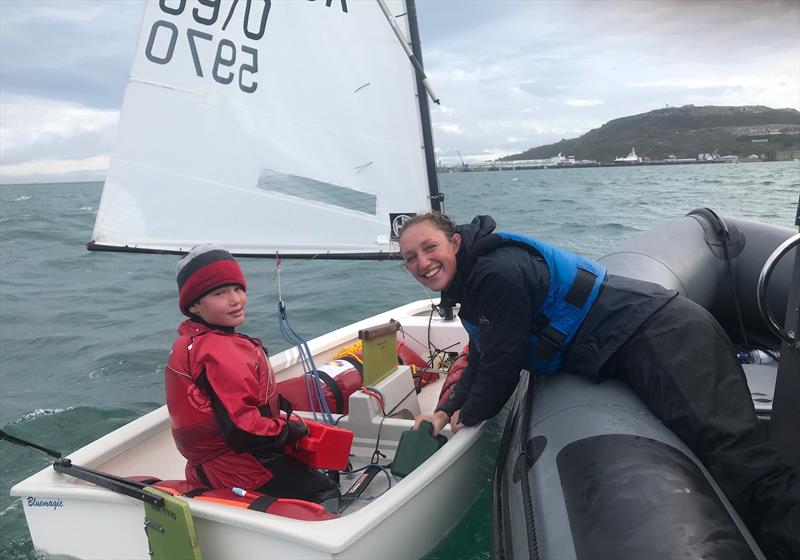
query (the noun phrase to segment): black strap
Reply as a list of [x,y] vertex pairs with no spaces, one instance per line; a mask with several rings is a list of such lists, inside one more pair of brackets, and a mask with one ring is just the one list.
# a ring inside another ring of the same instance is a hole
[[193,498],[199,496],[206,493],[206,492],[210,491],[210,488],[204,487],[199,487],[190,490],[182,495],[186,497]]
[[597,279],[596,275],[582,268],[578,268],[575,279],[565,297],[566,302],[579,308],[584,306],[590,295]]
[[546,328],[550,323],[550,319],[544,312],[538,312],[535,316],[532,322],[532,330],[536,333],[540,332]]
[[540,333],[539,340],[534,348],[534,352],[546,361],[550,361],[555,355],[561,349],[566,338],[566,334],[549,325]]
[[277,498],[272,496],[266,495],[262,495],[252,502],[246,509],[262,512],[267,512],[270,506],[275,502]]
[[279,409],[287,414],[287,419],[291,417],[293,410],[292,402],[281,394],[279,394],[278,397]]
[[338,359],[350,363],[357,371],[362,378],[363,383],[363,363],[356,358],[349,355],[347,355],[336,359]]
[[341,390],[335,380],[335,379],[323,371],[317,370],[320,378],[330,390],[334,398],[336,406],[336,410],[331,412],[339,414],[343,413],[344,409],[344,399]]
[[[540,357],[546,361],[552,360],[556,353],[563,349],[566,334],[552,326],[549,319],[544,313],[540,312],[535,317],[533,321],[534,332],[538,330],[540,337],[533,351]],[[597,278],[595,274],[579,267],[573,282],[565,297],[565,302],[581,309],[585,305],[592,291]]]
[[199,479],[209,488],[212,488],[213,486],[209,480],[201,464],[199,464],[194,467]]
[[137,482],[146,485],[153,485],[156,483],[160,482],[162,479],[154,477],[150,477],[146,478],[143,478],[136,481]]

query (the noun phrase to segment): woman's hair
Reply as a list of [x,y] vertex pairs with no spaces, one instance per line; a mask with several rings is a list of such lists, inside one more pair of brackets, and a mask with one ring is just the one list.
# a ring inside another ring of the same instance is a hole
[[413,225],[424,222],[428,222],[441,231],[450,239],[456,232],[456,225],[447,215],[436,212],[429,212],[431,213],[419,214],[406,221],[400,231],[400,237],[406,229]]

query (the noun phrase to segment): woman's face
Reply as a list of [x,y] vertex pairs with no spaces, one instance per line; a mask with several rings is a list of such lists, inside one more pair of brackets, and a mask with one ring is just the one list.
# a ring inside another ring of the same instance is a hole
[[441,230],[428,221],[423,221],[402,230],[399,242],[401,255],[408,270],[417,281],[433,291],[441,291],[449,287],[456,273],[457,264],[456,255],[461,243],[461,236],[455,233],[451,239]]

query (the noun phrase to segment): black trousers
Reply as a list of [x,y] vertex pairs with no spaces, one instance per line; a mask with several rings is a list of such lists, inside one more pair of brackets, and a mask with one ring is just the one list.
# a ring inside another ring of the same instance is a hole
[[284,498],[292,498],[319,503],[340,495],[338,484],[321,471],[315,470],[287,455],[281,455],[263,462],[274,476],[266,483],[256,491],[275,497]]
[[782,461],[769,441],[765,427],[757,420],[744,373],[729,338],[717,321],[703,307],[679,296],[652,315],[603,367],[601,377],[625,380],[649,408],[701,459],[746,523],[765,553],[771,558],[800,559],[800,485],[796,473]]

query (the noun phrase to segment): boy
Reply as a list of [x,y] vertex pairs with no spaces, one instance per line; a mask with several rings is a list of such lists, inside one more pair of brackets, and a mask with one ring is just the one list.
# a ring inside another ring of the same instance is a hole
[[240,267],[232,255],[219,245],[206,244],[195,247],[178,261],[177,272],[180,311],[188,317],[178,328],[179,337],[173,345],[165,372],[166,398],[175,442],[179,451],[187,460],[185,476],[196,487],[219,488],[239,488],[256,491],[276,497],[296,498],[321,503],[339,496],[338,486],[327,476],[282,453],[283,448],[307,434],[307,427],[300,421],[281,417],[275,376],[260,340],[235,332],[245,321],[246,283]]

